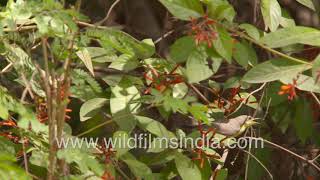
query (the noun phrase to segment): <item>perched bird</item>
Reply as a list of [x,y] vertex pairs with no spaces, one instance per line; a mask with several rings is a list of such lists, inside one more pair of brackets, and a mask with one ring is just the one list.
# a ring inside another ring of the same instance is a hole
[[256,124],[258,124],[253,117],[246,115],[242,115],[237,117],[229,119],[216,121],[212,122],[211,126],[213,126],[216,130],[217,133],[230,137],[236,137],[240,135],[248,128]]

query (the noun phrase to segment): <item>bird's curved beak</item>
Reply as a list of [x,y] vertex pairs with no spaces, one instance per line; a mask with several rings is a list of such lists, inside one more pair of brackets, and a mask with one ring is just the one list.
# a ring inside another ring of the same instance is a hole
[[256,119],[249,119],[251,120],[247,120],[244,125],[247,129],[248,128],[254,125],[259,124],[256,120],[255,122]]

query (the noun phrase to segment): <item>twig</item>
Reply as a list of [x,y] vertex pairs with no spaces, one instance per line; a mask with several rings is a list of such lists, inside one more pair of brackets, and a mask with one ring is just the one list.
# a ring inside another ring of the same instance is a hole
[[314,98],[320,107],[320,101],[318,97],[312,92],[309,93],[314,97]]
[[24,73],[23,72],[21,74],[23,82],[24,81],[26,88],[25,86],[25,90],[24,90],[20,100],[22,102],[24,102],[24,100],[26,96],[27,92],[29,92],[31,98],[34,99],[34,97],[31,86],[30,81],[31,81],[33,80],[35,73],[34,71],[32,75],[30,80],[29,82],[26,78]]
[[163,35],[155,41],[154,40],[154,44],[157,44],[164,39],[169,36],[176,31],[174,30],[172,30],[168,32]]
[[1,70],[1,74],[4,73],[6,73],[13,65],[13,64],[11,61],[6,67]]
[[187,85],[188,86],[202,99],[205,103],[210,104],[210,102],[197,88],[192,84],[185,82]]
[[315,162],[320,156],[320,154],[318,154],[313,160],[312,158],[312,162]]
[[111,6],[108,11],[106,16],[104,17],[106,18],[104,18],[100,21],[96,23],[96,25],[100,25],[104,23],[106,21],[107,21],[111,13],[114,8],[121,0],[116,0]]
[[[80,137],[85,135],[91,132],[104,126],[113,122],[114,122],[114,119],[111,119],[98,125],[83,132],[77,135],[76,136],[76,137]],[[129,116],[128,113],[127,116]]]
[[230,114],[228,115],[230,116],[238,111],[246,102],[252,95],[258,92],[264,88],[266,84],[267,83],[263,83],[259,88],[253,91],[249,94],[248,95],[241,103],[237,108],[237,109]]
[[221,165],[222,164],[218,164],[218,165],[214,171],[211,177],[210,176],[210,180],[214,180],[217,172],[222,169],[227,158],[229,151],[229,149],[225,149],[223,153],[221,158],[218,160],[224,163]]
[[[273,179],[273,175],[271,173],[267,168],[258,158],[248,151],[247,151],[243,149],[239,149],[242,151],[246,153],[252,157],[260,164],[263,169],[265,169],[266,173],[267,172],[271,179]],[[247,178],[248,177],[244,178],[247,179]]]
[[26,138],[24,137],[23,136],[22,148],[23,152],[24,164],[26,173],[29,174],[28,161],[26,151],[25,142]]
[[307,163],[313,167],[318,171],[320,172],[320,167],[319,167],[315,164],[313,160],[310,160],[304,157],[289,150],[279,145],[262,138],[248,137],[246,137],[246,138],[254,140],[261,140],[266,143],[271,145],[281,150],[286,152],[299,159],[302,160]]

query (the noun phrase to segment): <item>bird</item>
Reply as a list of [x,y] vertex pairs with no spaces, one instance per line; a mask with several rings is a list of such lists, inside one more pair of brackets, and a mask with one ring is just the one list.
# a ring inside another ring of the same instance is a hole
[[211,125],[214,129],[215,128],[217,133],[224,135],[228,137],[235,137],[239,136],[248,128],[256,124],[258,124],[259,123],[255,121],[256,119],[250,116],[246,115],[241,115],[239,116],[234,118],[222,120],[213,121]]
[[[201,126],[205,129],[211,129],[213,128],[216,134],[217,133],[223,135],[227,137],[237,137],[241,135],[246,129],[254,125],[259,124],[256,120],[257,119],[247,115],[241,115],[234,118],[226,119],[221,119],[213,121],[209,124],[201,124]],[[194,123],[190,124],[185,124],[184,127],[189,128],[194,128],[200,125],[197,125]],[[193,117],[191,117],[194,121],[195,121]]]

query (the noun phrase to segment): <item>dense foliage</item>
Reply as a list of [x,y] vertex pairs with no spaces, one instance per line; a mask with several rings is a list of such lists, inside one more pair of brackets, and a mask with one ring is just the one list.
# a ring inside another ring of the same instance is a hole
[[[237,14],[232,5],[226,0],[159,0],[175,21],[180,21],[186,29],[169,47],[169,53],[165,55],[158,53],[157,45],[166,35],[157,40],[148,39],[138,40],[117,27],[109,27],[96,24],[81,12],[81,0],[74,4],[50,0],[9,0],[0,12],[0,51],[1,55],[0,96],[0,179],[167,179],[180,178],[184,180],[213,178],[219,180],[228,178],[241,179],[272,179],[276,169],[272,167],[273,147],[299,162],[296,168],[303,166],[296,176],[303,173],[304,179],[319,177],[320,168],[317,162],[317,154],[309,155],[306,145],[316,150],[320,145],[319,132],[316,131],[314,124],[319,121],[320,65],[319,47],[320,43],[320,31],[314,28],[295,25],[294,21],[280,6],[277,0],[261,0],[260,9],[264,22],[264,29],[247,23],[239,24],[234,19]],[[85,137],[113,138],[122,137],[128,138],[142,132],[152,133],[152,138],[159,137],[170,138],[212,136],[226,143],[235,143],[222,133],[213,133],[202,131],[202,125],[209,125],[218,120],[237,117],[241,115],[249,115],[255,118],[256,122],[254,126],[245,126],[239,135],[253,138],[262,137],[267,147],[258,149],[245,148],[241,149],[209,148],[196,149],[188,148],[160,148],[160,142],[152,142],[159,145],[148,149],[136,149],[112,147],[104,147],[103,142],[99,142],[96,147],[87,148],[59,147],[58,142],[67,138],[75,140]],[[304,151],[298,151],[280,146],[280,144],[294,143]],[[311,0],[298,1],[314,11],[315,9]],[[288,142],[282,142],[276,138],[289,136],[296,140]],[[233,165],[242,172],[234,173]]]

